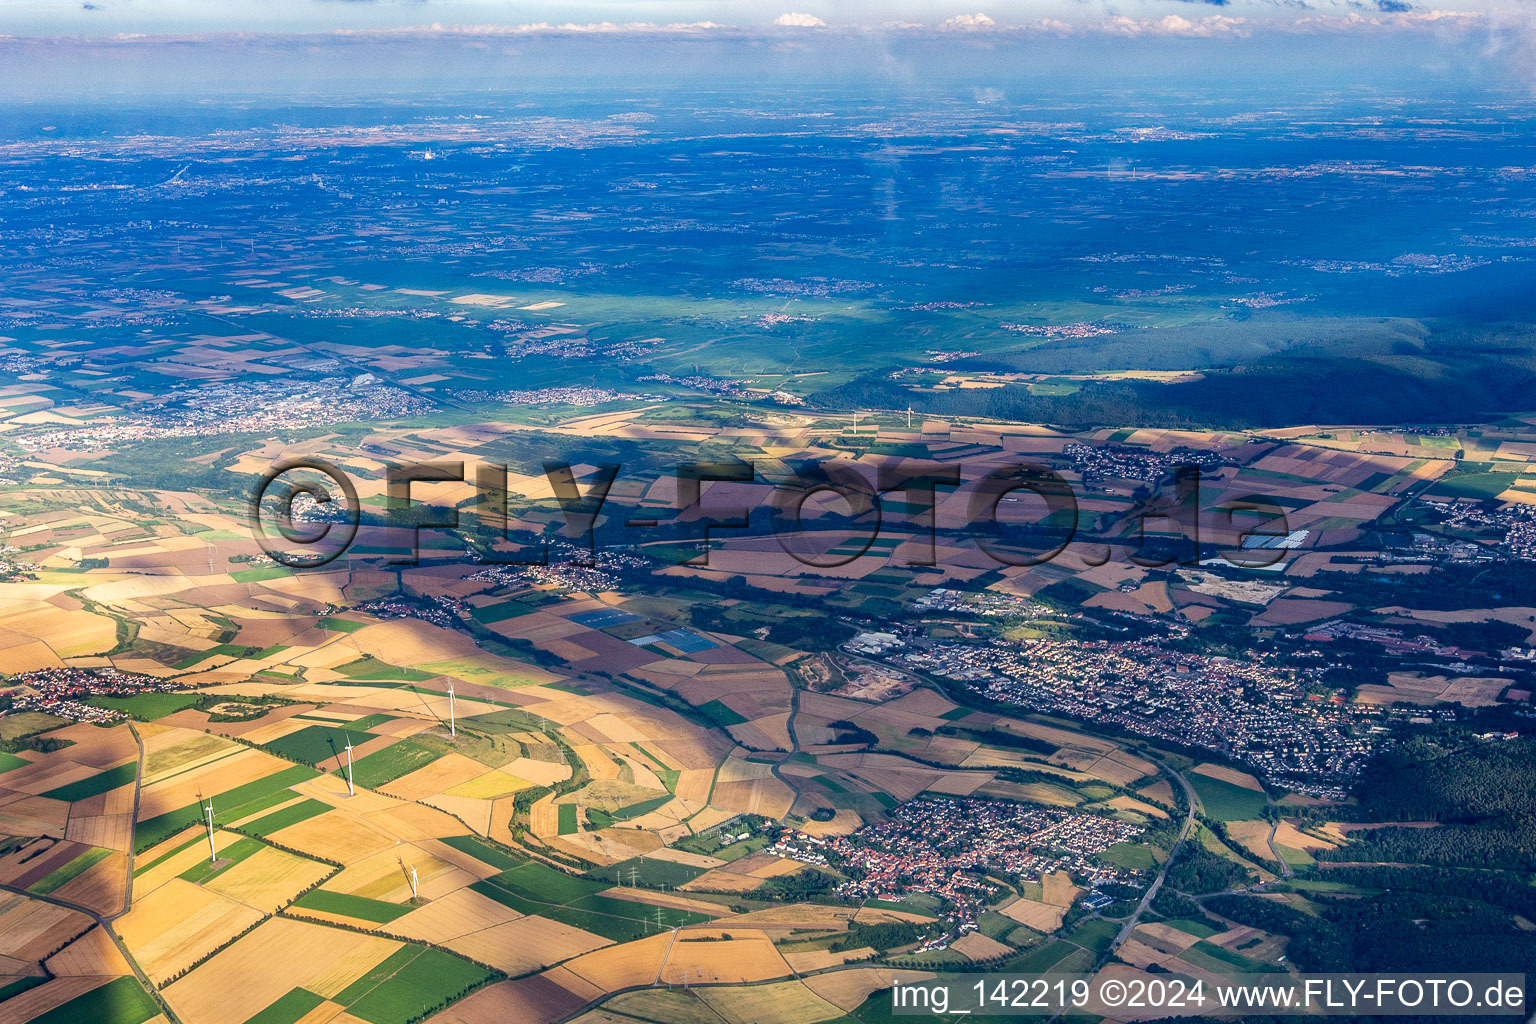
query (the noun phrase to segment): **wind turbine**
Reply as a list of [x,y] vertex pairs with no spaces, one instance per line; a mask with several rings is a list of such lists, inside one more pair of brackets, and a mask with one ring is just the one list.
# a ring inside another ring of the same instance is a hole
[[210,849],[210,863],[215,863],[217,859],[216,852],[213,805],[211,799],[204,808],[207,826]]
[[409,877],[412,895],[412,900],[418,899],[418,886],[419,882],[416,868],[412,864],[409,867]]
[[455,691],[453,682],[450,680],[448,684],[449,709],[450,713],[450,730],[451,736],[456,737],[455,712]]
[[346,745],[347,762],[346,767],[346,773],[349,792],[349,796],[355,796],[352,767],[352,746],[350,742],[350,737],[348,734]]

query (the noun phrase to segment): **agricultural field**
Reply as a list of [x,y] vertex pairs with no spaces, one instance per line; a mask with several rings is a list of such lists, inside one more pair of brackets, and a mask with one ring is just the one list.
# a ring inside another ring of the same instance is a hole
[[[1453,133],[1478,159],[1354,159],[1401,111],[1372,107],[1277,128],[1298,153],[1323,145],[1351,158],[1281,167],[1198,154],[1252,125],[1171,99],[1165,125],[1129,128],[1071,97],[1069,121],[1017,116],[991,86],[923,116],[811,93],[662,105],[563,98],[438,115],[395,102],[279,117],[245,111],[189,141],[137,124],[46,117],[0,174],[16,205],[11,300],[0,315],[0,1024],[885,1024],[891,981],[953,969],[1030,973],[1384,970],[1427,949],[1476,950],[1496,967],[1533,962],[1531,708],[1536,679],[1536,421],[1509,396],[1527,392],[1524,326],[1466,325],[1373,305],[1419,299],[1452,278],[1517,293],[1525,229],[1468,231],[1492,206],[1425,220],[1421,198],[1489,195],[1525,212],[1520,139],[1428,108],[1395,138],[1404,152]],[[1336,202],[1287,192],[1321,179],[1396,203],[1425,236],[1384,252],[1255,264],[1249,242]],[[356,531],[334,559],[289,559],[253,531],[251,486],[279,460],[303,456],[345,473],[356,502],[301,504],[314,526],[356,512]],[[1175,252],[1137,242],[1131,188],[1182,196],[1215,183],[1254,200],[1242,232],[1200,222]],[[835,207],[848,185],[825,168],[868,165],[871,151],[926,175],[943,160],[973,160],[1023,194],[1066,187],[1048,210],[972,194],[955,175]],[[67,202],[98,211],[101,224],[157,226],[120,264],[91,245],[50,253]],[[931,488],[880,484],[869,508],[790,478],[901,479],[916,464],[945,479]],[[997,468],[1022,463],[1064,504],[1036,523],[1032,486],[984,497]],[[742,527],[710,526],[687,503],[690,483],[712,507],[749,509]],[[427,462],[466,469],[401,492],[392,470]],[[802,241],[836,224],[836,254],[806,275]],[[218,195],[244,195],[274,217],[231,226]],[[1336,384],[1345,363],[1392,377],[1383,388]],[[659,230],[675,258],[660,267],[633,243]],[[516,208],[517,233],[480,234],[501,207]],[[876,246],[911,221],[910,260]],[[1042,535],[1064,538],[1051,558],[1017,557]],[[682,464],[736,467],[708,481],[679,475]],[[789,206],[763,180],[799,187]]]

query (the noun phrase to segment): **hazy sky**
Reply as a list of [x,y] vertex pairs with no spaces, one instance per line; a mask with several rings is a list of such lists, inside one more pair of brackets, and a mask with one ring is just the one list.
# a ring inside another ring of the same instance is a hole
[[673,74],[692,82],[764,75],[874,77],[1102,75],[1109,79],[1151,73],[1197,86],[1213,78],[1298,77],[1310,85],[1366,82],[1438,89],[1511,85],[1536,92],[1536,0],[966,0],[970,7],[939,0],[588,0],[561,4],[499,0],[0,0],[0,94],[17,98],[105,93],[273,91],[346,80],[386,88],[467,82],[472,89],[520,79],[532,84],[622,77],[663,81]]
[[940,0],[789,0],[786,6],[760,0],[579,0],[573,3],[513,2],[506,0],[3,0],[0,4],[0,35],[26,36],[95,35],[123,33],[286,32],[300,33],[395,29],[413,26],[494,26],[506,29],[572,25],[581,27],[707,23],[729,29],[832,29],[976,31],[1073,27],[1113,30],[1115,25],[1173,18],[1194,22],[1214,16],[1248,26],[1286,27],[1298,31],[1325,31],[1351,28],[1405,29],[1420,25],[1480,22],[1508,30],[1530,21],[1536,0],[1001,0],[968,7]]

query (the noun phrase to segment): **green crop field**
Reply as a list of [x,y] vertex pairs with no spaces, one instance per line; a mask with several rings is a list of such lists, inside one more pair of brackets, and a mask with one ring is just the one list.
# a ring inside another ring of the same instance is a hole
[[1121,843],[1110,847],[1098,856],[1100,860],[1117,867],[1133,870],[1148,870],[1156,866],[1156,860],[1149,846],[1132,843]]
[[[261,801],[269,800],[265,807],[289,798],[288,787],[315,777],[318,773],[309,767],[293,766],[247,784],[213,795],[216,823],[225,824],[261,809]],[[202,810],[197,802],[140,822],[135,827],[135,851],[142,852],[185,828],[202,820]]]
[[282,829],[328,812],[333,809],[330,805],[318,800],[306,799],[243,825],[241,829],[258,836],[267,836]]
[[335,1001],[344,1006],[357,1001],[384,981],[404,968],[419,955],[424,947],[414,944],[407,944],[396,950],[346,987],[335,996]]
[[230,573],[231,578],[238,582],[258,582],[266,580],[288,577],[294,575],[293,571],[282,566],[275,565],[243,570],[237,570]]
[[78,855],[46,876],[29,886],[27,891],[36,895],[48,895],[80,875],[111,855],[113,850],[93,847]]
[[350,679],[362,681],[382,680],[387,681],[423,681],[433,678],[433,674],[398,666],[366,656],[365,657],[338,667],[334,670]]
[[266,848],[265,844],[253,838],[241,838],[223,850],[218,852],[218,862],[202,861],[180,874],[180,878],[199,884],[204,883],[231,867]]
[[637,885],[654,887],[658,886],[677,887],[687,883],[705,872],[704,868],[664,860],[642,857],[636,857],[606,867],[593,869],[588,875],[596,879],[605,879],[618,884],[629,885],[632,869]]
[[456,835],[440,838],[439,841],[488,865],[502,871],[514,869],[527,861],[497,847],[480,837],[471,835]]
[[137,777],[138,767],[137,761],[131,761],[113,768],[48,791],[40,795],[48,798],[72,802],[101,794],[134,782]]
[[1220,821],[1250,820],[1263,817],[1267,807],[1267,801],[1264,793],[1231,784],[1225,781],[1196,773],[1189,773],[1187,777],[1200,799],[1207,817]]
[[566,904],[608,888],[607,884],[569,875],[537,862],[529,862],[494,876],[490,881],[528,899],[544,903]]
[[[523,914],[544,917],[622,943],[645,937],[657,931],[658,908],[641,903],[594,895],[582,897],[566,905],[541,902],[505,888],[489,880],[471,884],[471,890]],[[661,907],[659,913],[662,929],[709,919],[703,915]]]
[[1109,947],[1119,929],[1118,924],[1102,919],[1096,919],[1082,922],[1065,936],[1068,940],[1096,953],[1101,953]]
[[243,1024],[294,1024],[326,1000],[322,996],[301,988],[295,988],[256,1014],[246,1020]]
[[139,1024],[159,1014],[161,1008],[133,977],[120,977],[81,995],[33,1019],[31,1024]]
[[408,1024],[435,1009],[440,1008],[479,984],[496,976],[477,965],[441,950],[425,949],[349,1006],[348,1013],[372,1024]]
[[321,764],[337,758],[344,761],[346,744],[349,737],[354,747],[376,738],[369,732],[336,726],[313,725],[280,737],[264,744],[267,749],[283,758],[310,764]]
[[355,762],[353,771],[355,784],[373,788],[378,787],[426,766],[440,757],[442,753],[415,741],[407,739],[369,755]]
[[103,709],[121,712],[133,718],[146,721],[153,721],[179,711],[196,703],[199,698],[197,694],[181,693],[141,693],[126,697],[98,696],[87,698],[84,703]]
[[723,727],[745,723],[746,719],[738,713],[716,698],[697,708],[713,724]]
[[314,889],[304,895],[294,902],[295,907],[385,924],[412,911],[414,907],[354,895],[339,893],[323,889]]

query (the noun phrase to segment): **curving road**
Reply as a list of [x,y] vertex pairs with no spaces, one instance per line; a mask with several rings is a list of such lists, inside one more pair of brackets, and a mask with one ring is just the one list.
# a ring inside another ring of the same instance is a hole
[[1148,754],[1168,776],[1176,780],[1185,793],[1187,808],[1186,818],[1178,837],[1170,849],[1161,870],[1100,960],[1101,965],[1108,960],[1123,943],[1139,922],[1140,917],[1159,891],[1181,845],[1187,838],[1195,822],[1197,798],[1192,787],[1183,775],[1164,762]]
[[[0,890],[65,908],[82,914],[95,921],[116,946],[139,981],[161,1007],[162,1012],[172,1024],[180,1024],[178,1018],[111,926],[111,922],[127,913],[132,903],[133,872],[135,852],[130,841],[127,870],[127,886],[123,909],[108,915],[102,915],[86,907],[7,885],[0,884]],[[138,746],[138,769],[135,780],[133,819],[137,823],[142,785],[145,752],[143,742],[131,720],[128,727]]]

